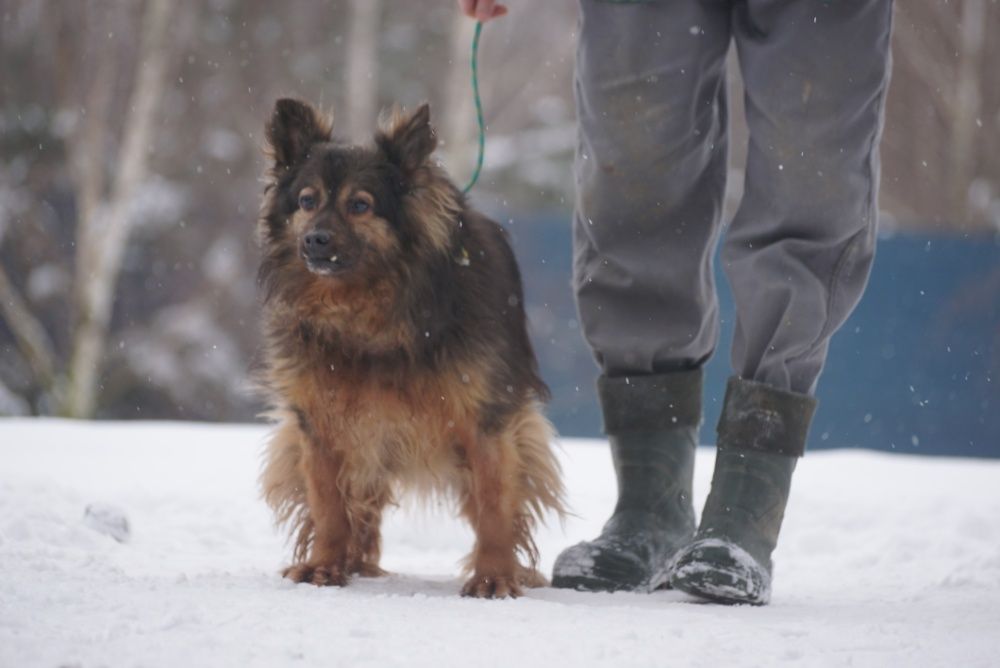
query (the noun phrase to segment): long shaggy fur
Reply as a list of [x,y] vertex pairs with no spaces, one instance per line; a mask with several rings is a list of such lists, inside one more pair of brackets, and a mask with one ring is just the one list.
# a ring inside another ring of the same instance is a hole
[[379,575],[381,512],[405,490],[451,495],[478,536],[467,562],[470,577],[462,592],[472,596],[516,596],[522,587],[542,584],[532,531],[549,512],[565,513],[559,468],[550,448],[553,432],[540,407],[547,395],[527,336],[520,277],[510,246],[501,227],[469,208],[460,193],[430,158],[436,144],[426,105],[410,115],[397,111],[377,131],[374,148],[349,147],[332,139],[330,122],[305,103],[280,99],[267,127],[271,163],[257,232],[263,255],[260,271],[266,345],[264,383],[270,395],[276,427],[268,446],[261,478],[263,497],[294,539],[294,562],[285,575],[297,581],[343,585],[351,574]]

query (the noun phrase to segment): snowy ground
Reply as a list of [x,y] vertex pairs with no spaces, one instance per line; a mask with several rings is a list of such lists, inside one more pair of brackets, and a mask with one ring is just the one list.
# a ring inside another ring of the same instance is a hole
[[[444,510],[402,510],[387,521],[384,565],[396,574],[383,579],[358,581],[343,589],[291,585],[276,574],[288,555],[254,489],[263,427],[0,420],[0,668],[75,666],[437,666],[586,666],[590,665],[751,666],[795,665],[876,666],[996,666],[1000,661],[1000,462],[918,458],[843,451],[810,454],[801,462],[779,550],[773,604],[766,608],[730,608],[699,604],[677,592],[607,595],[540,589],[518,600],[484,601],[459,598],[456,562],[471,545],[471,534]],[[596,533],[613,501],[614,485],[606,449],[590,442],[565,441],[562,454],[570,496],[579,518],[546,529],[538,539],[547,570],[561,547]],[[87,527],[83,509],[92,503],[109,504],[126,512],[132,535],[124,544]],[[713,451],[699,453],[695,500],[706,495]]]

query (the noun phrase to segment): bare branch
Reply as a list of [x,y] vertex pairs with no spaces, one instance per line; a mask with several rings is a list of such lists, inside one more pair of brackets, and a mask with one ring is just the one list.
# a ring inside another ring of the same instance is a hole
[[14,336],[18,346],[40,385],[45,390],[51,392],[55,386],[55,371],[56,361],[53,346],[44,326],[34,315],[9,278],[1,264],[0,267],[0,314]]
[[[29,415],[31,412],[30,402],[13,390],[0,377],[0,416],[8,416]],[[2,0],[0,0],[0,11],[2,11]]]
[[955,79],[953,69],[948,63],[928,53],[927,45],[913,28],[900,28],[894,34],[895,44],[894,57],[904,65],[910,66],[916,78],[925,82],[928,90],[937,98],[946,101],[954,95]]

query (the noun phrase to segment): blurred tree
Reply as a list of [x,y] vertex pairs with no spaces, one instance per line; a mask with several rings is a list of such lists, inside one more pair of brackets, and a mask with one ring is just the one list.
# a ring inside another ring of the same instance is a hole
[[[118,151],[108,165],[106,147],[113,120],[107,112],[113,85],[120,66],[113,48],[104,49],[87,95],[82,128],[66,144],[76,195],[77,217],[72,339],[68,369],[60,374],[52,344],[40,320],[34,316],[5,274],[0,273],[1,310],[35,376],[38,386],[53,399],[58,413],[75,417],[91,417],[94,411],[97,381],[106,341],[117,279],[129,233],[129,206],[147,171],[147,157],[154,114],[159,106],[165,77],[168,48],[166,37],[172,5],[171,0],[149,0],[144,12],[134,80]],[[66,75],[72,72],[84,79],[75,59],[75,50],[84,48],[80,41],[95,36],[70,24],[79,15],[69,8],[60,21],[57,90],[64,103],[70,99],[77,79]],[[104,193],[108,175],[111,181],[110,192]],[[110,166],[114,171],[109,175],[105,172]]]
[[[469,176],[475,152],[475,123],[468,72],[473,23],[460,18],[451,0],[284,0],[209,0],[169,3],[163,49],[158,102],[138,89],[151,60],[143,55],[151,12],[164,0],[0,0],[0,412],[69,412],[72,387],[74,413],[113,417],[249,419],[259,407],[247,390],[257,339],[253,232],[260,187],[262,130],[276,97],[294,95],[334,108],[338,135],[369,142],[379,108],[431,101],[444,161],[460,187]],[[991,69],[1000,58],[1000,8],[995,0],[910,0],[896,3],[895,67],[883,146],[883,207],[900,230],[990,231],[1000,218],[1000,80]],[[556,239],[520,224],[520,213],[551,209],[565,225],[574,195],[571,163],[576,141],[572,96],[573,53],[576,37],[574,3],[510,0],[511,15],[485,26],[480,51],[480,77],[488,130],[485,171],[471,198],[504,222],[522,250],[531,317],[541,357],[557,362],[570,391],[555,388],[560,400],[572,401],[574,388],[593,374],[587,351],[565,351],[566,336],[579,338],[569,298],[567,248],[553,248]],[[738,78],[733,77],[732,197],[739,196],[744,131],[739,121]]]
[[114,295],[125,249],[131,231],[129,214],[133,199],[148,170],[148,156],[154,116],[160,105],[165,80],[169,49],[167,32],[174,3],[170,0],[149,0],[145,9],[133,88],[129,101],[118,152],[112,162],[111,187],[106,199],[102,196],[104,139],[110,118],[98,114],[106,108],[107,90],[117,64],[107,57],[101,59],[92,97],[98,96],[87,118],[81,141],[70,143],[71,162],[76,166],[78,200],[81,204],[78,219],[74,290],[76,317],[72,337],[68,381],[59,400],[60,412],[73,417],[91,417],[95,411],[97,384],[109,329]]
[[353,141],[364,141],[372,132],[372,121],[378,113],[378,56],[380,16],[382,4],[381,0],[350,0],[350,20],[348,32],[345,68],[347,85],[346,106],[346,136]]
[[959,0],[955,2],[921,0],[896,4],[894,45],[895,66],[888,104],[885,138],[883,145],[883,204],[901,228],[965,231],[1000,228],[1000,80],[994,66],[1000,59],[1000,42],[986,38],[1000,31],[1000,4],[993,0]]

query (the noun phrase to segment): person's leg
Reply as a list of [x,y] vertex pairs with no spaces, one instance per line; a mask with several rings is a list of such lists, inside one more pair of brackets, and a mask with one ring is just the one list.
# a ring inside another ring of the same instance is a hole
[[798,2],[791,0],[749,0],[734,13],[734,33],[746,88],[746,112],[750,135],[744,199],[724,239],[723,262],[738,307],[732,361],[738,376],[799,393],[811,394],[825,360],[829,339],[858,302],[865,286],[874,254],[879,173],[878,147],[889,68],[891,0],[855,0],[851,2]]
[[746,107],[750,138],[744,198],[724,241],[723,262],[738,307],[732,359],[736,375],[730,382],[720,423],[715,477],[695,542],[679,554],[671,582],[679,588],[701,596],[729,602],[766,603],[770,592],[771,559],[784,511],[796,458],[802,455],[815,402],[811,396],[826,356],[829,339],[861,298],[874,255],[879,168],[878,153],[889,67],[892,0],[857,0],[849,2],[805,2],[789,0],[747,0],[734,10],[733,31],[746,88]]
[[597,539],[568,548],[555,562],[554,586],[604,590],[650,588],[666,579],[668,561],[695,531],[690,482],[701,414],[701,364],[712,354],[718,337],[717,306],[710,259],[718,232],[726,170],[724,62],[730,38],[728,0],[663,0],[639,3],[582,1],[576,84],[580,140],[576,162],[578,196],[574,227],[574,284],[583,331],[603,372],[597,384],[620,491],[614,514]]
[[662,0],[635,3],[582,0],[575,88],[580,137],[575,166],[577,197],[574,221],[574,286],[583,332],[603,372],[610,376],[662,373],[699,367],[713,353],[718,337],[717,301],[710,260],[718,233],[726,173],[725,55],[730,41],[728,0]]

